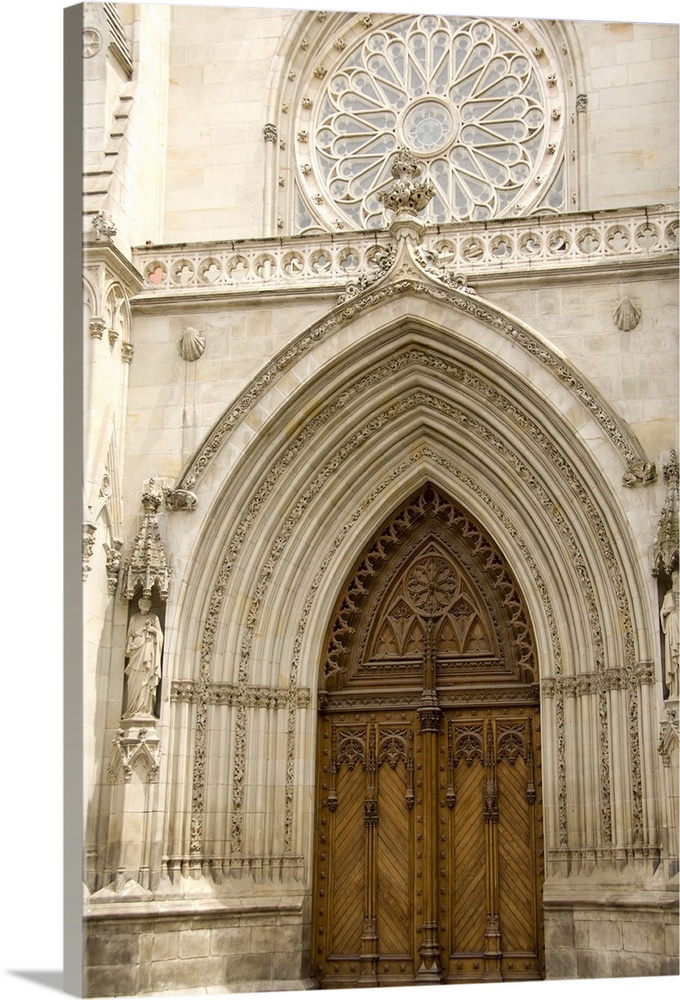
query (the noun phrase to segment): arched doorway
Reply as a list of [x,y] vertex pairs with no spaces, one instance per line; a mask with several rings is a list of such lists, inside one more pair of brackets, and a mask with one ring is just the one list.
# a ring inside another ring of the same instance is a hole
[[322,986],[399,985],[422,981],[461,982],[539,979],[544,975],[541,900],[543,870],[538,689],[534,645],[523,600],[499,551],[476,522],[433,485],[427,484],[394,514],[369,544],[342,589],[330,625],[321,677],[319,707],[312,972]]

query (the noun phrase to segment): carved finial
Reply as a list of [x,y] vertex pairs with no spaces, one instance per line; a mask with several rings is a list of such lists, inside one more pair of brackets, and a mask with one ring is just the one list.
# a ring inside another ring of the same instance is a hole
[[158,511],[162,502],[162,493],[156,490],[154,478],[150,480],[142,496],[143,519],[122,570],[123,584],[122,595],[125,600],[132,600],[138,585],[142,586],[144,596],[149,597],[153,587],[157,586],[162,601],[166,602],[171,574],[160,533],[158,521]]
[[379,192],[379,198],[386,208],[394,212],[397,216],[405,214],[415,216],[425,208],[434,195],[434,187],[429,182],[419,181],[415,179],[422,171],[422,166],[418,158],[407,149],[399,148],[395,153],[391,171],[394,181],[392,188]]

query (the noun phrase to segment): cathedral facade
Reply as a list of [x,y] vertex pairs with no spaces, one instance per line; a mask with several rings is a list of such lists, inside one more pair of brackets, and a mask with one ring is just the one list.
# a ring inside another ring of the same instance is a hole
[[382,986],[678,974],[678,25],[554,21],[474,16],[85,3],[82,8],[84,103],[83,217],[85,400],[83,528],[84,648],[84,919],[86,996],[149,995],[169,990]]

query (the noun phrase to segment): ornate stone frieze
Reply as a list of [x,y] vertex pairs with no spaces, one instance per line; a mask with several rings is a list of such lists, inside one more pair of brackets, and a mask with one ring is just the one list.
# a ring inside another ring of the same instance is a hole
[[671,450],[663,466],[663,473],[667,486],[666,498],[661,513],[652,548],[652,574],[656,577],[663,573],[670,577],[674,570],[678,569],[680,564],[679,552],[680,546],[679,513],[679,468],[676,450]]
[[171,577],[171,572],[159,530],[158,513],[162,503],[162,493],[156,490],[154,480],[150,479],[148,487],[142,495],[143,516],[139,529],[121,569],[123,599],[132,601],[137,587],[141,585],[144,596],[151,597],[152,587],[157,586],[161,601],[166,601]]
[[290,344],[247,388],[232,407],[218,422],[191,468],[181,478],[177,486],[192,489],[213,459],[226,435],[252,408],[263,393],[271,387],[272,382],[290,367],[314,344],[342,327],[364,309],[385,300],[410,292],[442,300],[488,324],[509,338],[543,365],[584,404],[628,465],[633,484],[639,474],[645,482],[653,473],[653,466],[641,455],[639,444],[594,390],[567,365],[564,360],[527,330],[516,326],[494,308],[467,296],[460,296],[445,287],[411,280],[399,280],[386,284],[367,294],[360,294],[339,306],[325,319]]
[[152,782],[157,781],[161,758],[160,743],[160,738],[154,728],[133,727],[119,728],[113,743],[113,750],[108,770],[110,783],[115,783],[122,771],[125,782],[130,782],[135,768],[142,762],[147,781]]
[[[494,220],[482,223],[442,224],[428,230],[421,239],[427,250],[452,256],[466,280],[502,274],[543,274],[556,271],[607,269],[644,260],[675,265],[678,251],[678,219],[676,210],[657,209],[644,214],[624,209],[616,212],[562,214],[558,217]],[[261,261],[265,256],[272,261],[266,288],[300,290],[323,287],[340,290],[351,276],[370,270],[370,254],[377,241],[383,243],[390,238],[386,229],[362,233],[351,231],[308,237],[303,247],[295,237],[240,241],[237,249],[231,244],[196,244],[189,249],[195,265],[189,273],[180,266],[186,259],[189,248],[137,247],[132,258],[144,278],[144,289],[139,301],[167,295],[185,298],[194,295],[262,294],[263,286]],[[294,268],[289,265],[294,254],[302,266]],[[313,174],[311,167],[304,175],[311,181]]]

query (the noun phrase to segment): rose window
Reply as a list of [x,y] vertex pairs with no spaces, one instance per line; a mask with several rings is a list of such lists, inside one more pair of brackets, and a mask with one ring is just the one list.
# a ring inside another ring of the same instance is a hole
[[421,217],[429,224],[488,219],[533,211],[564,211],[564,185],[560,168],[562,160],[562,92],[560,79],[544,48],[528,28],[483,19],[426,15],[416,18],[387,19],[344,50],[334,68],[324,76],[309,124],[309,144],[303,157],[311,162],[298,178],[302,195],[298,211],[299,228],[319,217],[339,228],[383,228],[389,222],[378,194],[391,184],[392,153],[404,146],[422,161],[421,179],[434,185],[435,195]]
[[443,614],[450,606],[457,591],[457,579],[450,565],[446,560],[436,557],[429,557],[416,563],[409,575],[406,586],[406,591],[412,604],[417,611],[428,616],[435,616]]

